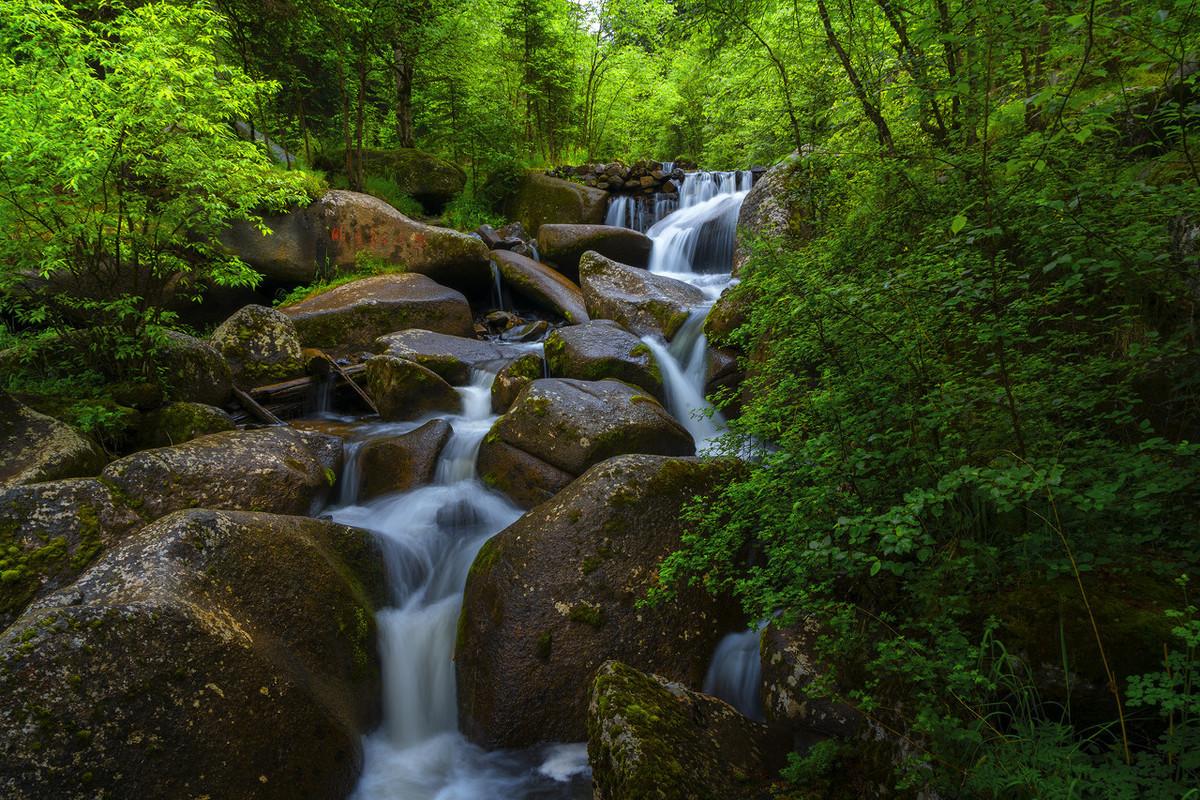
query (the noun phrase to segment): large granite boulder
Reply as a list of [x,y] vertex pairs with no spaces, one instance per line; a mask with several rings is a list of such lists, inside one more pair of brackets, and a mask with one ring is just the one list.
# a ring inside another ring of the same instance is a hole
[[664,397],[663,379],[658,365],[646,344],[611,320],[595,320],[557,330],[544,341],[545,356],[551,376],[594,381],[611,378],[641,387],[661,401]]
[[727,462],[630,454],[594,466],[558,494],[488,541],[479,552],[468,576],[458,633],[456,655],[460,727],[469,738],[485,747],[523,747],[546,741],[579,741],[585,737],[589,687],[594,672],[610,657],[691,685],[699,685],[720,636],[737,625],[736,604],[716,600],[700,590],[681,586],[677,598],[641,609],[637,604],[657,581],[657,562],[680,545],[682,506],[726,481],[736,466]]
[[30,409],[7,392],[0,390],[0,488],[10,486],[98,474],[107,461],[104,451],[92,440],[68,424]]
[[74,585],[37,603],[0,637],[0,795],[17,800],[112,797],[179,798],[343,798],[352,788],[362,764],[360,737],[378,718],[379,669],[372,612],[386,600],[381,557],[371,536],[363,531],[313,519],[192,509],[162,519],[113,549]]
[[166,399],[201,403],[216,406],[224,404],[231,397],[233,384],[231,370],[221,353],[208,342],[177,331],[169,331],[157,354],[156,363],[163,381]]
[[497,374],[491,387],[492,411],[497,414],[505,414],[520,394],[532,381],[546,377],[546,366],[542,357],[535,353],[525,353],[502,368]]
[[303,375],[305,366],[298,332],[291,318],[278,310],[258,305],[248,305],[240,309],[218,326],[210,338],[211,343],[218,349],[229,365],[235,383],[245,387],[257,386]]
[[466,385],[470,380],[472,369],[498,370],[517,355],[492,342],[418,329],[410,329],[382,336],[376,340],[375,349],[379,353],[412,361],[436,373],[451,385]]
[[648,266],[653,243],[646,235],[638,231],[626,228],[604,225],[546,224],[538,232],[538,245],[541,255],[568,276],[578,276],[580,260],[585,252],[594,251],[606,257],[627,265],[644,268]]
[[237,223],[221,237],[224,246],[269,278],[285,282],[309,283],[319,278],[355,272],[361,254],[467,291],[488,286],[487,249],[480,239],[453,230],[426,225],[408,218],[383,201],[369,195],[342,190],[330,190],[308,207],[265,220],[272,233],[264,237],[252,224]]
[[814,617],[807,617],[790,626],[782,627],[773,622],[764,629],[760,637],[760,658],[762,666],[762,689],[763,705],[768,723],[793,733],[802,741],[810,741],[815,737],[831,737],[852,738],[865,728],[865,717],[850,704],[830,699],[822,694],[809,695],[805,692],[821,679],[828,668],[822,665],[817,643],[824,630]]
[[[433,154],[412,148],[378,149],[365,148],[361,153],[361,168],[365,175],[385,177],[395,184],[398,190],[418,201],[427,213],[440,214],[447,203],[464,190],[467,175],[460,167]],[[333,173],[343,173],[345,169],[345,151],[335,149],[316,161],[317,168]]]
[[559,315],[569,323],[575,324],[586,321],[588,317],[582,293],[578,286],[559,272],[531,258],[506,250],[493,250],[490,257],[498,269],[505,284],[513,291],[535,305]]
[[689,690],[685,685],[638,670],[618,661],[606,661],[595,674],[588,711],[588,752],[594,781],[594,800],[737,800],[763,797],[772,773],[774,751],[766,727],[745,717],[723,700]]
[[436,373],[413,361],[388,355],[372,356],[366,363],[366,377],[368,390],[383,420],[412,420],[435,412],[453,412],[462,409],[462,399],[456,390]]
[[438,459],[452,432],[450,424],[441,419],[434,419],[409,432],[400,435],[373,439],[362,444],[357,456],[361,478],[357,500],[362,502],[387,493],[408,491],[431,483],[435,476]]
[[630,453],[688,456],[696,452],[693,438],[653,397],[628,384],[616,380],[586,381],[566,379],[537,379],[520,392],[507,413],[498,419],[481,445],[478,464],[483,481],[526,508],[549,497],[564,485],[564,480],[581,474],[589,467],[613,456]]
[[337,351],[370,350],[378,337],[401,329],[416,328],[469,337],[473,332],[472,314],[466,299],[460,292],[441,285],[422,275],[407,273],[390,273],[357,280],[311,296],[278,309],[293,320],[303,346]]
[[220,408],[204,404],[180,401],[167,404],[142,416],[137,434],[137,442],[140,448],[157,448],[180,444],[205,435],[233,430],[237,427],[230,415]]
[[500,209],[507,218],[521,222],[526,231],[537,232],[544,223],[602,224],[606,214],[609,195],[607,191],[596,189],[531,171],[524,174],[511,194],[503,200]]
[[589,315],[594,319],[611,319],[636,335],[655,335],[668,341],[678,332],[693,311],[707,301],[704,292],[690,284],[620,263],[594,252],[587,252],[580,261],[580,282]]
[[815,233],[814,223],[809,213],[809,161],[798,153],[793,154],[769,169],[754,185],[743,202],[739,212],[733,270],[735,277],[751,255],[750,241],[758,239],[773,240],[776,244],[791,247],[801,246],[811,240]]

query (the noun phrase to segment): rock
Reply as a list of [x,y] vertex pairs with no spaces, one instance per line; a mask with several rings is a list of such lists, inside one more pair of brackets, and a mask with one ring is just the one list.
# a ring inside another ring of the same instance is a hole
[[69,425],[31,409],[6,392],[0,389],[0,488],[9,486],[98,474],[108,460],[104,451],[93,441]]
[[526,353],[508,364],[499,371],[491,387],[492,409],[495,414],[505,414],[522,390],[534,380],[545,377],[545,365],[542,358],[534,353]]
[[102,552],[144,522],[142,518],[113,490],[95,478],[75,478],[0,489],[0,630],[8,626],[30,601],[68,584]]
[[456,390],[436,373],[413,361],[388,355],[378,355],[367,360],[366,376],[369,393],[384,420],[412,420],[431,413],[456,411],[461,408],[462,400]]
[[817,639],[821,632],[818,622],[810,617],[784,629],[773,622],[765,628],[760,637],[760,652],[762,667],[762,693],[764,710],[768,723],[791,732],[803,741],[811,741],[813,737],[832,737],[853,738],[863,729],[865,721],[861,713],[848,704],[821,697],[809,698],[804,690],[819,677],[821,671],[817,648]]
[[766,727],[747,718],[720,699],[691,691],[681,684],[656,675],[647,674],[618,661],[606,661],[597,672],[592,686],[587,719],[589,763],[592,767],[595,800],[733,800],[768,796],[765,789],[772,775],[772,751]]
[[329,277],[357,271],[359,254],[398,266],[411,273],[424,274],[441,283],[468,290],[485,289],[488,284],[487,249],[479,238],[448,229],[436,227],[413,221],[383,201],[369,195],[342,190],[329,190],[307,208],[265,219],[273,234],[263,237],[253,225],[238,223],[220,237],[223,245],[270,279],[294,283],[310,283],[319,277]]
[[159,521],[108,553],[72,587],[40,601],[0,637],[0,795],[11,799],[121,797],[202,798],[341,798],[351,791],[362,763],[360,737],[378,718],[379,669],[372,612],[385,601],[382,560],[372,537],[363,531],[312,519],[190,509]]
[[702,305],[706,299],[701,290],[686,283],[622,264],[594,252],[587,252],[580,262],[581,285],[588,313],[594,319],[611,319],[636,335],[656,335],[668,341],[675,335],[696,307]]
[[738,286],[724,291],[709,311],[704,322],[703,330],[710,343],[715,346],[725,346],[730,344],[730,338],[733,332],[748,321],[751,299],[742,287]]
[[[367,148],[361,152],[361,165],[365,175],[384,177],[393,182],[399,191],[412,197],[430,214],[440,214],[448,202],[463,191],[466,183],[466,174],[460,167],[435,155],[412,148],[378,149]],[[315,167],[336,174],[345,174],[345,152],[340,150],[335,150],[317,160]]]
[[186,402],[173,402],[144,416],[138,432],[138,445],[143,448],[155,448],[181,444],[201,436],[235,429],[236,425],[231,417],[222,409],[205,404]]
[[544,223],[601,224],[604,220],[608,199],[608,192],[544,175],[534,171],[522,175],[514,191],[502,202],[500,210],[506,217],[520,222],[525,230],[537,232]]
[[485,484],[504,495],[521,508],[532,508],[554,496],[574,480],[575,475],[558,468],[527,452],[511,446],[500,440],[480,447],[476,463],[478,472]]
[[341,467],[343,445],[339,439],[284,427],[251,430],[236,430],[208,435],[174,446],[138,452],[110,464],[99,478],[144,517],[153,520],[180,509],[193,508],[230,509],[301,515],[310,513],[321,504]]
[[210,338],[211,342],[220,352],[230,367],[235,383],[246,388],[285,380],[304,375],[304,363],[299,335],[291,318],[278,310],[258,305],[249,305],[240,309],[218,326]]
[[550,331],[550,324],[544,320],[537,320],[532,322],[517,325],[504,332],[500,337],[501,341],[512,343],[527,343],[539,341]]
[[741,365],[741,354],[737,350],[718,348],[709,348],[705,388],[706,398],[724,392],[729,402],[724,402],[723,395],[721,411],[726,417],[740,414],[743,399],[740,390],[746,379],[746,374]]
[[644,268],[648,266],[653,243],[646,235],[635,230],[607,225],[544,225],[538,232],[539,247],[544,258],[555,265],[563,274],[578,279],[580,260],[585,252],[594,251],[606,257],[630,266]]
[[473,330],[471,313],[465,297],[459,292],[440,285],[423,275],[396,273],[373,276],[342,285],[280,308],[294,323],[304,346],[336,351],[369,350],[377,337],[407,328],[419,328],[453,335],[470,336]]
[[814,223],[808,213],[809,205],[807,201],[808,171],[806,160],[795,152],[790,156],[768,170],[754,184],[741,206],[738,218],[733,274],[737,276],[751,254],[750,241],[756,239],[773,239],[786,246],[794,247],[809,242],[815,234]]
[[719,602],[700,590],[683,586],[677,599],[642,609],[636,604],[657,581],[657,562],[681,544],[681,506],[721,484],[735,467],[728,462],[636,455],[616,457],[596,466],[487,542],[480,550],[469,573],[459,625],[456,653],[460,730],[483,747],[524,747],[547,741],[578,741],[584,738],[589,684],[598,666],[612,657],[691,685],[700,684],[720,635],[737,625],[736,604]]
[[358,455],[360,467],[361,485],[357,500],[362,502],[387,493],[407,491],[433,482],[439,456],[452,432],[450,424],[441,419],[434,419],[405,434],[367,441],[362,445]]
[[129,380],[110,385],[108,389],[109,395],[115,403],[130,408],[140,411],[151,411],[163,405],[164,399],[163,388],[157,383],[145,380]]
[[641,387],[661,401],[664,397],[663,379],[657,363],[647,345],[615,323],[608,320],[597,320],[560,329],[549,336],[544,344],[546,360],[551,376],[594,381],[611,378]]
[[223,356],[210,343],[176,331],[167,331],[165,341],[159,351],[157,365],[164,383],[166,399],[194,402],[217,406],[224,404],[232,394],[232,373]]
[[589,320],[581,290],[577,285],[555,270],[530,258],[509,251],[500,250],[492,252],[491,257],[506,284],[511,290],[537,306],[555,313],[570,323],[575,324]]
[[453,385],[465,385],[469,383],[472,371],[476,369],[498,370],[501,366],[512,360],[513,354],[490,342],[418,329],[412,329],[389,334],[376,340],[375,349],[379,353],[412,361],[436,373],[447,382]]

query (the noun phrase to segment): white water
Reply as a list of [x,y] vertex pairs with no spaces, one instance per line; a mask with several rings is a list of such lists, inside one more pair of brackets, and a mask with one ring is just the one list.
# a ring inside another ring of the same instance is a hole
[[726,424],[722,415],[705,399],[704,392],[707,377],[708,355],[705,336],[702,329],[708,306],[702,306],[694,311],[668,347],[656,336],[645,336],[642,340],[650,349],[662,373],[666,390],[668,411],[689,431],[696,443],[697,451],[701,453],[708,451],[725,430]]
[[[516,800],[591,796],[585,750],[581,745],[557,745],[524,752],[487,752],[470,743],[458,732],[453,653],[456,625],[467,574],[478,549],[488,538],[516,520],[522,512],[479,482],[474,466],[478,448],[492,423],[490,388],[494,374],[476,370],[469,385],[459,388],[463,403],[461,414],[446,416],[454,431],[438,462],[434,484],[408,492],[390,495],[363,505],[345,505],[332,511],[334,520],[376,531],[380,539],[391,588],[391,607],[378,611],[377,620],[383,675],[383,726],[364,740],[364,772],[352,797],[356,800]],[[345,472],[344,497],[357,496],[357,472],[351,464]],[[371,432],[411,429],[425,420],[372,426]]]
[[717,647],[702,687],[703,692],[723,699],[747,717],[761,722],[764,718],[761,705],[761,667],[758,628],[726,635]]

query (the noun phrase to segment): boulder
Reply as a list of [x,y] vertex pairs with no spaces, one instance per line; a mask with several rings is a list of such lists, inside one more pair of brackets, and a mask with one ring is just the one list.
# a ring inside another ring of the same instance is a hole
[[592,319],[611,319],[636,335],[655,335],[668,341],[679,331],[694,309],[706,302],[705,294],[699,289],[686,283],[614,261],[594,252],[587,252],[580,262],[581,285],[588,313]]
[[98,474],[108,460],[104,451],[93,441],[69,425],[31,409],[6,392],[0,389],[0,487]]
[[252,430],[236,430],[208,435],[174,446],[138,452],[110,464],[99,478],[146,519],[153,520],[177,510],[189,508],[233,509],[299,515],[308,514],[321,505],[341,467],[343,443],[337,438],[281,427]]
[[455,335],[468,336],[473,332],[472,317],[466,298],[459,292],[440,285],[423,275],[406,273],[391,273],[366,278],[342,285],[280,308],[294,323],[304,346],[336,351],[369,350],[378,336],[408,328],[418,328]]
[[578,286],[557,271],[533,259],[505,250],[492,251],[491,258],[498,268],[505,283],[512,291],[539,307],[559,315],[569,323],[575,324],[586,321],[588,317],[582,293]]
[[751,301],[743,284],[724,291],[710,309],[704,320],[703,330],[710,343],[716,346],[729,345],[731,336],[735,330],[748,321]]
[[514,191],[503,201],[500,209],[506,217],[520,222],[527,231],[538,231],[544,223],[603,224],[608,202],[608,192],[552,177],[533,171],[522,175]]
[[189,510],[162,519],[108,553],[74,585],[37,603],[0,637],[0,793],[11,799],[123,797],[200,798],[342,798],[352,789],[362,764],[360,737],[378,718],[379,668],[372,612],[385,601],[382,560],[372,536],[363,531],[312,519],[261,514]]
[[479,238],[458,232],[413,221],[383,201],[369,195],[342,190],[330,190],[306,208],[265,219],[273,234],[264,237],[253,224],[237,222],[220,238],[225,247],[269,278],[290,283],[309,283],[319,278],[356,272],[361,254],[402,268],[408,272],[424,274],[438,282],[469,290],[488,286],[487,249]]
[[732,800],[765,797],[767,785],[772,776],[773,749],[765,726],[746,718],[723,700],[689,690],[679,683],[638,670],[617,661],[607,661],[595,674],[588,710],[588,753],[593,775],[594,800]]
[[694,441],[684,428],[652,397],[630,385],[616,380],[584,381],[565,379],[539,379],[533,381],[518,395],[509,411],[497,420],[480,447],[480,463],[490,467],[480,471],[484,482],[502,491],[526,481],[527,462],[511,457],[513,451],[498,446],[504,444],[571,476],[580,475],[589,467],[613,456],[629,453],[688,456],[695,452]]
[[653,242],[644,234],[628,228],[604,225],[545,224],[538,230],[538,240],[540,251],[544,258],[568,276],[578,277],[580,260],[585,252],[594,251],[606,257],[627,265],[643,268],[648,266]]
[[366,375],[368,390],[383,420],[412,420],[434,412],[453,412],[461,409],[462,399],[456,390],[436,373],[413,361],[388,355],[372,356],[366,363]]
[[589,687],[593,674],[611,657],[692,685],[700,685],[714,648],[724,632],[738,625],[735,603],[720,602],[698,588],[680,587],[676,598],[642,609],[637,604],[657,581],[659,560],[681,545],[681,507],[727,480],[734,466],[727,462],[630,454],[597,465],[487,542],[477,555],[467,581],[456,646],[460,730],[482,747],[524,747],[547,741],[579,741],[585,737]]
[[383,494],[407,491],[431,483],[434,478],[439,457],[452,432],[450,424],[441,419],[434,419],[403,435],[370,440],[362,444],[358,456],[361,479],[358,501],[363,502]]
[[219,351],[207,342],[177,331],[167,331],[165,340],[158,353],[157,365],[164,384],[166,399],[202,403],[209,405],[220,406],[230,398],[232,391],[232,374],[229,366]]
[[576,476],[552,465],[529,453],[501,441],[492,441],[481,447],[477,456],[476,468],[484,483],[503,494],[521,508],[532,508],[551,498],[574,480]]
[[68,584],[101,553],[143,523],[143,519],[120,495],[95,478],[77,478],[0,489],[0,630],[8,626],[33,598],[40,597]]
[[305,367],[299,335],[291,318],[278,310],[258,305],[249,305],[240,309],[218,326],[209,339],[220,352],[230,367],[235,383],[245,388],[276,382],[303,375]]
[[[463,191],[466,183],[466,174],[459,166],[434,155],[414,148],[374,149],[367,148],[361,152],[361,166],[365,175],[384,177],[394,183],[399,191],[412,197],[430,214],[440,214],[448,202]],[[335,150],[317,160],[316,168],[343,175],[345,167],[345,151]]]
[[173,402],[143,416],[138,432],[138,445],[143,448],[157,448],[180,444],[205,435],[234,430],[236,426],[232,418],[222,409],[205,404],[186,402]]
[[659,367],[647,345],[615,323],[608,320],[597,320],[557,330],[547,338],[544,346],[546,362],[553,377],[570,378],[593,381],[612,378],[641,387],[661,401],[664,397],[664,385]]
[[436,373],[451,385],[466,385],[470,380],[472,369],[497,370],[513,358],[514,354],[491,342],[419,329],[410,329],[382,336],[376,340],[375,349],[379,353],[412,361]]
[[491,386],[492,409],[495,414],[505,414],[523,389],[534,380],[545,377],[546,368],[543,358],[534,353],[526,353],[508,364],[499,371]]
[[816,618],[808,617],[786,628],[771,622],[760,635],[760,658],[762,666],[762,694],[764,711],[768,723],[793,733],[801,742],[810,741],[815,737],[831,737],[852,738],[865,728],[865,717],[851,705],[821,696],[809,697],[804,690],[820,677],[822,672],[817,643],[822,630]]
[[737,276],[751,254],[750,241],[757,239],[775,240],[779,244],[792,247],[799,246],[811,240],[815,234],[814,223],[809,213],[810,205],[807,201],[808,173],[808,160],[795,151],[791,156],[767,170],[754,184],[741,206],[738,217],[733,269],[733,275]]

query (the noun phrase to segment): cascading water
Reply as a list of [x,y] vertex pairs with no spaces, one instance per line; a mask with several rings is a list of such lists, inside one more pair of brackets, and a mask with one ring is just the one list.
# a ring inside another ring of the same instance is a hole
[[[476,451],[495,418],[491,413],[490,388],[495,374],[476,370],[469,385],[458,388],[463,400],[462,413],[445,417],[454,430],[439,459],[433,485],[381,498],[364,505],[347,504],[331,511],[335,520],[375,531],[380,540],[391,587],[391,606],[377,613],[384,691],[383,726],[364,740],[365,770],[353,796],[357,800],[473,800],[590,797],[585,746],[578,744],[558,745],[527,752],[487,752],[471,744],[458,732],[453,655],[455,631],[467,574],[477,551],[488,538],[520,517],[521,511],[483,485],[475,470]],[[426,419],[409,423],[372,425],[366,433],[398,432],[414,428]],[[353,465],[347,467],[347,484],[357,481]],[[356,487],[344,489],[348,499],[357,495]]]
[[604,224],[619,227],[623,227],[645,232],[659,221],[675,211],[679,205],[678,195],[663,192],[649,196],[643,195],[617,195],[611,198]]
[[662,372],[666,389],[668,410],[681,422],[695,440],[698,452],[705,452],[721,435],[725,428],[725,419],[707,401],[704,396],[708,364],[706,340],[702,327],[709,306],[702,306],[692,312],[669,346],[654,336],[643,336],[643,341],[651,351]]

